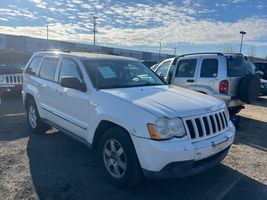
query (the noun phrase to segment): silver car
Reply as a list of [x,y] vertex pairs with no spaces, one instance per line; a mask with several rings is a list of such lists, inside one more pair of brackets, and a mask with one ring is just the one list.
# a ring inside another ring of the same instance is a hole
[[226,54],[214,52],[210,53],[202,53],[188,54],[164,60],[155,70],[158,75],[168,83],[174,85],[187,88],[199,92],[216,97],[224,101],[228,107],[231,114],[236,114],[242,109],[244,104],[253,102],[258,96],[260,88],[260,84],[259,77],[255,73],[254,65],[244,56],[241,54]]

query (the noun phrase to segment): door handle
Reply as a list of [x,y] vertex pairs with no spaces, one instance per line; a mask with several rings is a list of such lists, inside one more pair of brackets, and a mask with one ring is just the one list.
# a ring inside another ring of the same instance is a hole
[[57,89],[55,90],[58,95],[62,95],[63,93],[61,90]]
[[189,80],[186,81],[188,82],[194,82],[194,80],[193,79],[189,79]]

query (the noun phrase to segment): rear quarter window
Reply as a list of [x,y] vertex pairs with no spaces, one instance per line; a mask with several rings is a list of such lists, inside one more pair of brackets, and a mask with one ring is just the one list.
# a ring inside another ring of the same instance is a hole
[[240,56],[231,56],[227,57],[227,73],[228,77],[232,77],[243,76],[250,73],[254,73],[254,68],[253,64],[249,61],[245,60],[244,57]]
[[42,58],[42,56],[35,56],[31,61],[28,67],[25,72],[26,73],[32,75],[36,75],[40,62]]

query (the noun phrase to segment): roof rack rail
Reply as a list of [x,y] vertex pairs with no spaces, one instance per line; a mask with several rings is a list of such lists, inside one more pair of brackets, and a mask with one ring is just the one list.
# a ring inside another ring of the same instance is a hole
[[224,54],[220,52],[203,52],[199,53],[194,53],[184,54],[177,57],[182,57],[190,55],[196,55],[209,54],[214,54],[223,56]]
[[42,51],[59,51],[67,53],[71,53],[72,52],[68,49],[63,48],[59,49],[54,49],[44,48],[46,49],[42,49]]
[[231,54],[245,56],[241,53],[225,53],[226,55]]

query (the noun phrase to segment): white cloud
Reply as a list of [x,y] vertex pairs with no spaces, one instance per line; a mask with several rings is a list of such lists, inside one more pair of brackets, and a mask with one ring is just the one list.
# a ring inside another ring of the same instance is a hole
[[[29,0],[37,6],[41,6],[42,9],[47,6],[46,11],[52,13],[58,14],[53,17],[52,15],[42,16],[37,18],[37,13],[31,12],[23,8],[19,12],[9,9],[0,8],[0,12],[13,17],[24,17],[30,19],[43,19],[49,26],[50,34],[50,38],[54,39],[70,41],[89,42],[93,40],[92,31],[92,16],[98,15],[97,40],[103,44],[112,44],[130,46],[157,46],[161,40],[164,45],[181,43],[202,45],[203,44],[219,44],[239,42],[240,38],[239,30],[244,30],[247,32],[246,41],[257,45],[261,45],[257,40],[267,37],[267,19],[261,18],[254,16],[243,19],[233,22],[226,22],[203,19],[198,19],[197,15],[201,13],[206,13],[213,12],[212,10],[204,7],[200,4],[190,0],[184,1],[182,5],[174,2],[164,3],[154,3],[150,5],[144,3],[132,4],[119,3],[119,4],[106,5],[102,2],[94,1],[85,3],[81,0],[65,1],[66,6],[62,6],[63,0],[56,0],[53,5],[48,6],[43,0]],[[18,26],[14,27],[6,26],[0,26],[0,33],[17,34],[43,38],[46,38],[46,28],[42,25],[37,25],[33,27],[27,26]],[[2,21],[7,18],[0,15]],[[227,5],[218,4],[218,6],[226,6]],[[67,21],[62,22],[62,18]]]
[[239,3],[247,1],[245,0],[232,0],[232,3],[236,4]]
[[47,7],[47,3],[45,1],[41,0],[28,0],[33,3],[34,3],[36,7],[44,9]]

